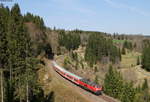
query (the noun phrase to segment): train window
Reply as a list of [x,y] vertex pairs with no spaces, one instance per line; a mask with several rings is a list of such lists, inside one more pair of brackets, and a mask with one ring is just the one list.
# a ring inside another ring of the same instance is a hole
[[81,79],[81,81],[87,84],[90,82],[86,79]]
[[99,85],[95,85],[92,87],[99,88],[101,87]]
[[76,81],[77,81],[77,79],[73,79]]
[[72,77],[68,75],[66,76],[72,79]]

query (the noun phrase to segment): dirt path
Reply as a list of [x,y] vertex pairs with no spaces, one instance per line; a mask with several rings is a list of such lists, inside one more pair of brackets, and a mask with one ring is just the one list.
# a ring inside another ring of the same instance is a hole
[[54,71],[52,67],[51,62],[50,60],[46,60],[46,64],[48,69],[46,70],[50,72],[53,77],[57,78],[60,82],[60,83],[64,84],[64,85],[80,94],[80,95],[90,102],[119,102],[109,97],[104,95],[100,96],[93,95],[93,94],[88,92],[81,88],[73,84],[67,80],[62,77]]

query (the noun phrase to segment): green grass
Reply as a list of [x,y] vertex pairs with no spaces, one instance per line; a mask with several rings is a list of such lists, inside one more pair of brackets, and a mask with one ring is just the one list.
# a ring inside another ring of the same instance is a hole
[[113,40],[114,43],[123,43],[127,40],[115,40],[117,39]]
[[126,41],[124,40],[116,40],[116,39],[112,41],[115,43],[122,43]]

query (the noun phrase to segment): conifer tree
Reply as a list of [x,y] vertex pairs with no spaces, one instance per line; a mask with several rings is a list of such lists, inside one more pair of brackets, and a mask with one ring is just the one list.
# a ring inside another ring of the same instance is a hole
[[135,97],[136,92],[134,88],[133,89],[133,84],[131,83],[124,83],[124,88],[122,89],[124,89],[122,93],[121,102],[133,102]]
[[150,94],[148,86],[147,79],[145,79],[140,91],[136,94],[134,102],[150,102]]
[[[40,91],[40,87],[37,82],[37,77],[36,73],[37,69],[37,64],[40,62],[35,58],[34,54],[35,55],[32,49],[33,49],[33,44],[31,40],[28,32],[27,29],[24,24],[24,20],[21,14],[20,9],[18,4],[15,4],[10,11],[7,7],[3,7],[5,6],[1,5],[0,10],[0,72],[1,90],[1,101],[4,102],[29,102],[29,101],[33,102],[34,98],[38,96],[38,95],[42,93],[42,91]],[[42,48],[45,50],[46,54],[49,53],[51,54],[51,49],[46,45],[46,47]],[[42,102],[46,101],[44,95],[40,102]],[[39,25],[44,26],[40,22]],[[40,19],[41,21],[43,20],[38,17],[36,18]],[[40,99],[39,96],[37,100]]]
[[137,61],[137,65],[140,65],[140,57],[138,55]]
[[149,68],[150,64],[150,45],[146,45],[148,46],[144,48],[142,54],[142,67],[148,71],[150,71],[150,66]]
[[126,40],[123,45],[124,48],[131,50],[133,49],[133,47],[132,43]]
[[8,58],[10,60],[8,60],[9,79],[9,86],[8,101],[11,101],[9,100],[10,98],[12,102],[14,99],[14,92],[13,90],[15,86],[12,85],[15,85],[15,79],[17,74],[17,70],[15,70],[19,68],[19,62],[17,61],[21,60],[19,58],[19,53],[20,55],[18,47],[20,45],[19,43],[19,39],[21,35],[21,32],[18,30],[20,30],[18,26],[20,26],[21,15],[19,6],[16,4],[12,7],[11,12],[11,14],[9,18],[8,27],[7,40],[8,44],[7,42],[8,50],[7,48]]
[[81,42],[80,37],[80,35],[70,31],[68,35],[64,30],[60,30],[59,33],[59,42],[60,46],[64,46],[67,50],[70,50],[68,51],[74,50],[78,48]]
[[6,41],[6,30],[4,22],[4,8],[2,8],[4,7],[0,8],[0,71],[1,73],[0,74],[1,78],[0,76],[1,81],[0,79],[1,85],[0,86],[1,86],[0,90],[1,94],[1,102],[4,102],[4,89],[3,78],[4,80],[3,76],[3,72],[6,66],[5,65],[7,61],[5,60],[7,60],[6,55],[6,45],[5,47]]
[[91,66],[97,62],[98,61],[102,62],[103,63],[108,63],[109,61],[113,63],[116,63],[121,60],[121,55],[118,48],[114,45],[113,44],[111,39],[107,39],[103,36],[102,36],[101,32],[100,34],[94,33],[95,34],[91,34],[89,37],[88,42],[86,46],[85,55],[85,59]]
[[110,66],[110,67],[107,74],[106,74],[104,82],[104,92],[109,95],[115,98],[117,98],[121,100],[121,102],[133,102],[135,98],[136,93],[137,95],[137,91],[136,91],[134,87],[133,89],[133,84],[131,83],[124,82],[122,77],[121,74],[114,69]]
[[148,88],[148,84],[147,79],[145,79],[143,85],[142,86],[142,90],[148,90],[149,86]]
[[[32,46],[30,38],[25,26],[24,27],[23,19],[21,15],[19,6],[16,4],[12,7],[11,12],[11,16],[9,22],[9,31],[7,35],[8,45],[9,64],[10,79],[10,92],[9,94],[10,96],[9,99],[14,100],[10,98],[11,97],[13,97],[15,101],[16,100],[25,101],[25,100],[29,101],[29,93],[31,88],[34,93],[34,90],[36,85],[35,67],[36,69],[36,61],[33,55],[34,55],[32,51]],[[16,95],[15,99],[14,97],[14,92]],[[11,91],[13,88],[14,90],[15,91]]]
[[104,92],[109,95],[116,98],[120,98],[122,94],[123,90],[123,80],[120,74],[121,73],[119,73],[112,68],[112,66],[110,66],[110,67],[107,74],[106,74],[104,82]]
[[95,79],[95,83],[99,84],[98,83],[98,76],[96,75]]
[[122,54],[125,55],[126,53],[126,51],[124,47],[122,49]]
[[6,58],[7,60],[6,56],[6,52],[7,46],[5,46],[6,44],[6,30],[5,26],[4,22],[5,24],[4,18],[4,8],[2,9],[1,7],[0,10],[0,68],[4,68],[5,66],[6,61],[7,63]]

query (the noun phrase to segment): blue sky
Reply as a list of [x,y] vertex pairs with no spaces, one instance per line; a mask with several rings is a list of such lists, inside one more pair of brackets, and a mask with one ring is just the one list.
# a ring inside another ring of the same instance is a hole
[[51,27],[62,28],[70,30],[73,29],[80,29],[84,30],[101,31],[111,33],[116,32],[120,33],[135,34],[141,34],[150,35],[150,0],[13,0],[13,2],[5,2],[4,5],[11,7],[14,3],[18,3],[20,6],[22,13],[30,12],[34,14],[36,14],[40,16],[44,19],[46,26]]

